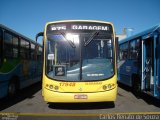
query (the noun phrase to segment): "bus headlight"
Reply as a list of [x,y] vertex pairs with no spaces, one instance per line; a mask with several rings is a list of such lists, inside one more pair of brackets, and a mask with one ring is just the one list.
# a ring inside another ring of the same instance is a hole
[[46,84],[46,88],[48,89],[55,90],[55,91],[59,90],[59,86],[54,85],[50,84]]
[[103,87],[103,90],[110,90],[114,88],[115,88],[115,84],[111,83],[113,84],[109,84],[103,85],[102,89]]
[[107,86],[105,85],[103,85],[103,90],[107,90]]
[[112,87],[112,85],[110,84],[108,84],[108,89],[111,89]]
[[53,85],[49,85],[49,88],[52,89],[53,89]]

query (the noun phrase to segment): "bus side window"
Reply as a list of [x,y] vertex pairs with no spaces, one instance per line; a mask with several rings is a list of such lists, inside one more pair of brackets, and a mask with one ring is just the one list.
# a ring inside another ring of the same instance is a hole
[[26,58],[28,61],[30,58],[30,44],[27,40],[25,43],[26,47],[26,52],[25,50]]
[[21,39],[20,46],[20,55],[22,59],[29,59],[30,57],[30,49],[29,51],[30,47],[30,43],[27,41],[23,39]]
[[1,66],[2,62],[3,57],[2,59],[3,56],[3,52],[2,51],[3,47],[2,46],[3,42],[2,39],[3,35],[1,34],[3,34],[1,28],[0,31],[0,64]]
[[21,39],[20,44],[20,57],[23,59],[25,59],[25,40]]
[[13,36],[13,56],[14,58],[18,58],[19,54],[18,56],[19,51],[18,53],[19,50],[18,47],[19,49],[19,44],[18,46],[19,42],[18,37]]
[[37,59],[39,62],[42,58],[42,49],[39,45],[37,53]]
[[35,60],[35,44],[31,43],[31,60]]
[[130,43],[130,59],[138,59],[139,53],[139,41],[141,40],[137,39],[136,40],[132,40]]
[[128,42],[125,43],[120,45],[120,50],[119,48],[120,52],[119,50],[120,54],[120,60],[124,60],[128,58]]
[[10,33],[6,32],[5,31],[4,38],[4,51],[5,49],[4,53],[4,57],[8,58],[12,58],[13,49],[12,42],[12,35]]

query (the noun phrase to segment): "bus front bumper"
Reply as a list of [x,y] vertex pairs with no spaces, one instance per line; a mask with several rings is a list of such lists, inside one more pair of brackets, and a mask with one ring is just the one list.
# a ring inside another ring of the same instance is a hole
[[44,89],[43,93],[44,93],[43,95],[44,99],[46,102],[65,103],[73,103],[88,102],[108,102],[106,101],[110,102],[113,101],[113,103],[116,99],[117,93],[117,86],[113,89],[108,91],[102,92],[86,93],[68,93],[54,92],[47,89]]

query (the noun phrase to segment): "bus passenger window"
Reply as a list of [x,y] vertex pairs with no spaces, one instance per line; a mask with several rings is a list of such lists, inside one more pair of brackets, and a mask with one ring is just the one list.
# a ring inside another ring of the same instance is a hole
[[23,59],[25,59],[25,41],[22,39],[21,38],[20,45],[20,57]]
[[30,55],[31,53],[31,60],[35,60],[35,44],[31,43],[31,48],[30,53],[31,51]]
[[30,57],[30,51],[29,50],[30,46],[29,42],[23,39],[21,39],[20,46],[20,55],[22,59],[29,59]]
[[0,28],[0,66],[2,62],[2,56],[3,58],[2,53],[3,53],[2,50],[2,30]]
[[18,38],[14,36],[13,37],[13,56],[14,58],[18,58]]
[[25,44],[26,44],[26,59],[30,59],[30,44],[27,40]]
[[120,59],[120,60],[124,60],[127,59],[128,55],[128,43],[125,43],[121,45],[120,48],[120,57],[119,55]]
[[41,60],[42,58],[42,47],[38,47],[37,56],[37,60]]
[[138,59],[139,51],[139,39],[135,40],[132,40],[130,43],[130,59]]
[[6,32],[5,31],[4,40],[4,45],[5,53],[5,57],[10,58],[12,57],[13,46],[12,45],[12,35]]

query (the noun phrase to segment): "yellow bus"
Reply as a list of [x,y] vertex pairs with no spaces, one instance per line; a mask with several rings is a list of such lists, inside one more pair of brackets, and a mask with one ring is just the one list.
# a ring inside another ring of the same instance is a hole
[[101,102],[108,101],[113,102],[116,100],[117,92],[117,76],[116,53],[116,45],[114,28],[112,23],[108,22],[92,20],[67,20],[63,21],[48,22],[45,27],[44,32],[37,33],[36,40],[39,36],[43,36],[44,52],[43,76],[42,79],[42,95],[46,102],[53,102],[57,103],[66,102],[66,103],[71,102]]

